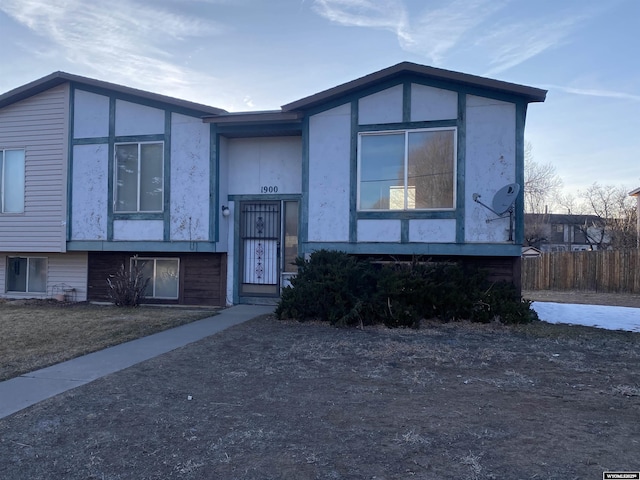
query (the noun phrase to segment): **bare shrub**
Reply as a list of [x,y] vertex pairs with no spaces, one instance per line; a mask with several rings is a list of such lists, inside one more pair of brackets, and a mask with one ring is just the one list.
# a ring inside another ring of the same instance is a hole
[[136,262],[132,262],[131,271],[127,271],[123,263],[116,273],[108,276],[107,281],[109,288],[109,298],[118,306],[125,306],[134,307],[139,306],[141,302],[145,297],[145,291],[150,280],[149,278],[144,278],[141,268]]

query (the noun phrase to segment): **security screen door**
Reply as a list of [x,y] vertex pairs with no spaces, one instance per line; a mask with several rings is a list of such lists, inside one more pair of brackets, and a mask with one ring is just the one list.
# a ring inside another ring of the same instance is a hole
[[240,229],[242,254],[242,274],[241,295],[259,295],[274,296],[279,295],[279,267],[281,236],[281,202],[277,201],[270,202],[242,202],[241,207]]

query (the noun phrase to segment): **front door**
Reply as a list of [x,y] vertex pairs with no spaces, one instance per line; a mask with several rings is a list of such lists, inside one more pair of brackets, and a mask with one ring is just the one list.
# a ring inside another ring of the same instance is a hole
[[242,260],[242,274],[241,295],[257,295],[276,296],[279,291],[279,271],[278,267],[280,252],[280,202],[241,202],[241,247],[243,251]]

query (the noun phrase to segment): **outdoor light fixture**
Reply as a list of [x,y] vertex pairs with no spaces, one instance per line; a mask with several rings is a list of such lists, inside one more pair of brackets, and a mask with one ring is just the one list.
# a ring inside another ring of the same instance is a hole
[[224,204],[221,209],[222,210],[222,214],[224,217],[228,217],[230,214],[230,210],[228,206],[224,206]]

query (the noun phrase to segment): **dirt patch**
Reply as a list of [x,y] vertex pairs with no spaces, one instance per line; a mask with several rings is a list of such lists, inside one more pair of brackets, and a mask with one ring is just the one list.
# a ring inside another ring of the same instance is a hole
[[578,291],[562,291],[539,290],[535,291],[522,291],[523,298],[535,301],[545,302],[568,303],[598,305],[619,306],[640,308],[640,295],[624,293],[606,293]]
[[640,414],[640,334],[538,323],[525,327],[466,324],[425,324],[421,330],[337,329],[323,324],[284,322],[265,316],[71,391],[0,420],[0,478],[131,479],[355,479],[447,479],[597,479],[607,470],[640,470],[638,428]]

